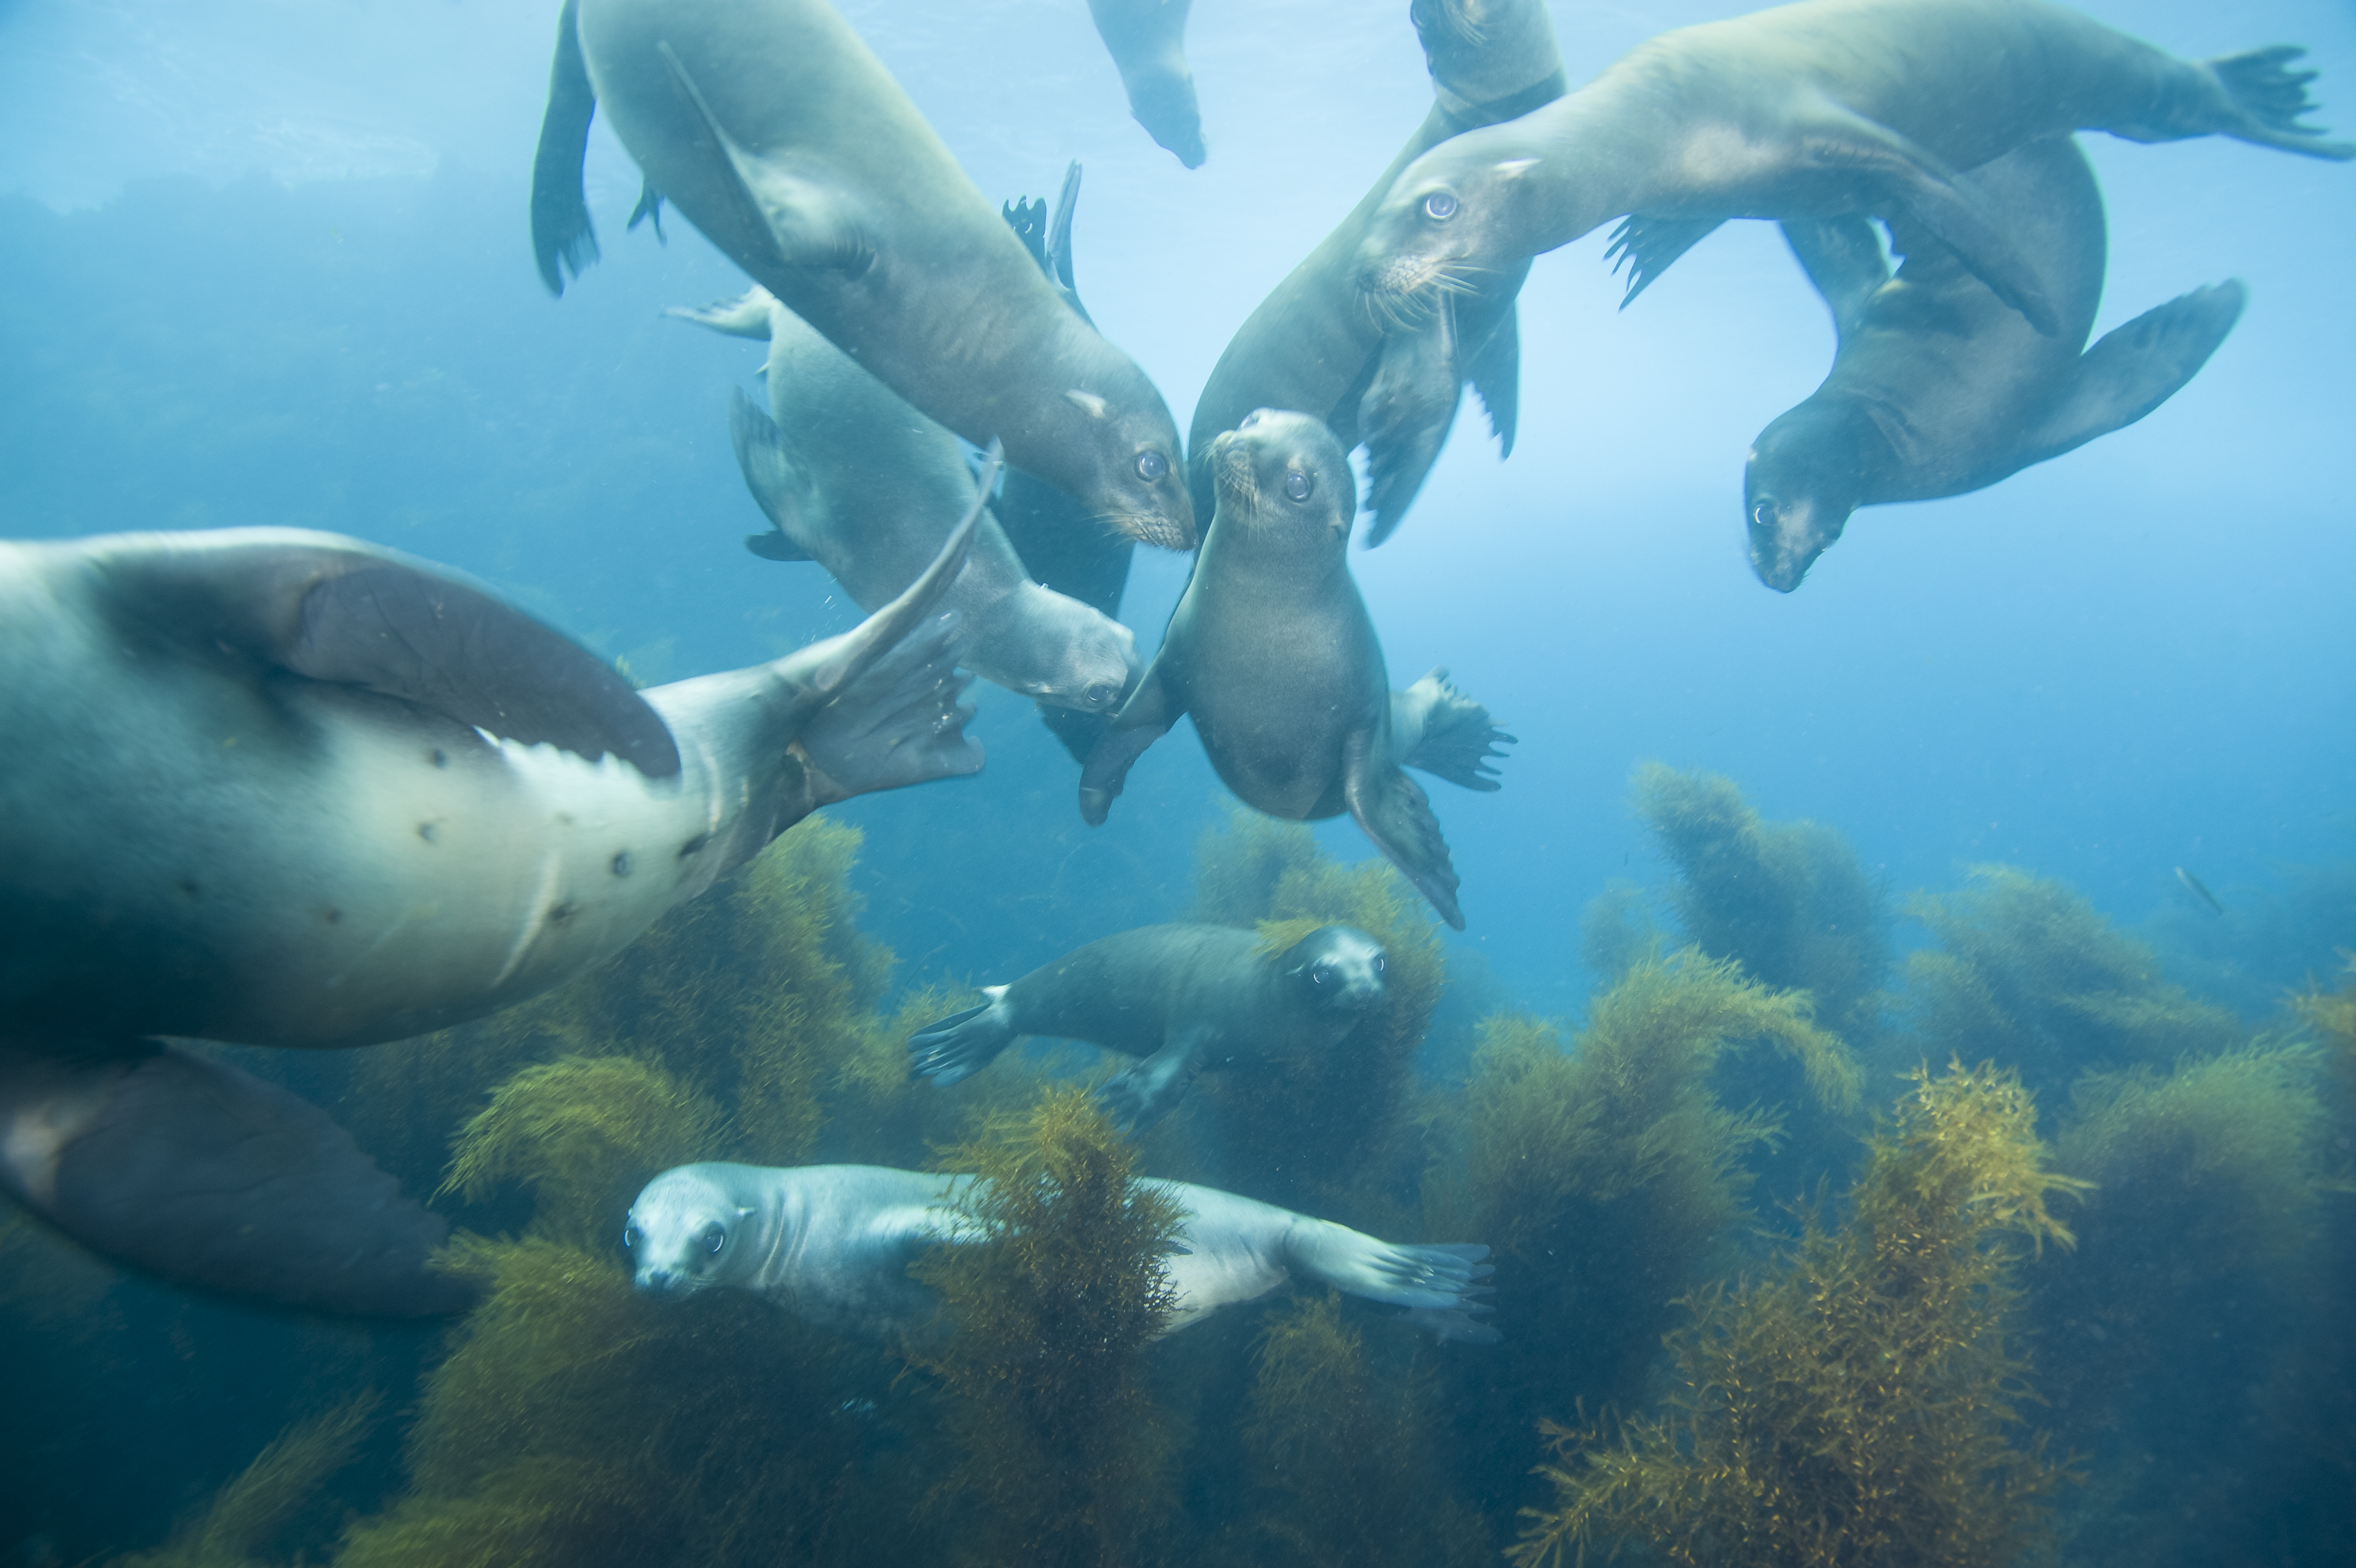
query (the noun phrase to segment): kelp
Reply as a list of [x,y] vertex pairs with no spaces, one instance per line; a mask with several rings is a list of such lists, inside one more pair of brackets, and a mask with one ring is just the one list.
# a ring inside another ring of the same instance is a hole
[[1141,1541],[1174,1504],[1172,1431],[1149,1392],[1143,1352],[1163,1328],[1174,1299],[1162,1264],[1183,1217],[1174,1200],[1134,1179],[1134,1153],[1084,1088],[1050,1089],[1024,1116],[998,1119],[975,1138],[939,1155],[940,1168],[979,1176],[957,1200],[972,1239],[936,1248],[910,1270],[941,1294],[947,1336],[915,1357],[945,1388],[945,1426],[956,1456],[934,1499],[957,1518],[959,1552],[968,1562],[1113,1565],[1139,1559]]
[[1546,1021],[1505,1016],[1486,1023],[1460,1113],[1458,1144],[1427,1177],[1425,1234],[1480,1240],[1495,1249],[1504,1344],[1450,1363],[1493,1504],[1509,1503],[1536,1452],[1532,1434],[1539,1417],[1578,1403],[1634,1398],[1678,1296],[1748,1216],[1746,1156],[1777,1134],[1771,1115],[1726,1108],[1711,1090],[1712,1068],[1723,1054],[1761,1040],[1798,1061],[1826,1103],[1847,1104],[1858,1094],[1854,1061],[1841,1041],[1815,1025],[1809,997],[1745,979],[1737,965],[1689,950],[1639,964],[1592,1005],[1584,1027],[1570,1041]]
[[1429,1353],[1420,1348],[1376,1360],[1336,1292],[1301,1297],[1269,1314],[1258,1345],[1240,1443],[1247,1457],[1256,1503],[1218,1558],[1248,1552],[1258,1562],[1310,1568],[1390,1564],[1417,1568],[1489,1562],[1483,1522],[1446,1490],[1447,1469],[1435,1450],[1446,1428]]
[[1651,900],[1640,884],[1622,879],[1613,879],[1582,908],[1580,927],[1581,961],[1598,989],[1608,988],[1641,962],[1660,956],[1667,942],[1654,918]]
[[2019,1071],[2024,1083],[2052,1105],[2060,1104],[2079,1072],[2166,1064],[2182,1056],[2211,1053],[2238,1042],[2243,1030],[2232,1013],[2193,998],[2161,976],[2150,949],[2114,929],[2082,895],[2062,884],[2008,866],[1974,867],[1969,887],[1954,893],[1912,899],[1905,912],[1931,929],[1939,947],[1909,956],[1906,1007],[1914,1040],[1928,1052],[1989,1059]]
[[2035,1446],[2016,1445],[2027,1368],[2005,1342],[2022,1246],[2071,1245],[2072,1232],[2048,1210],[2048,1196],[2083,1187],[2049,1168],[2031,1098],[2010,1072],[1955,1065],[1937,1076],[1920,1071],[1889,1127],[1876,1134],[1837,1227],[1815,1211],[1790,1260],[1764,1279],[1689,1297],[1690,1322],[1666,1342],[1678,1390],[1660,1412],[1574,1429],[1549,1424],[1558,1457],[1542,1471],[1556,1491],[1553,1508],[1535,1510],[1510,1558],[1523,1568],[1581,1560],[1592,1545],[1640,1540],[1666,1562],[1721,1566],[1910,1563],[1999,1568],[2036,1548],[2043,1539],[2046,1504],[2062,1472]]
[[1767,822],[1745,801],[1738,785],[1724,776],[1648,763],[1636,770],[1631,783],[1632,804],[1679,874],[1671,901],[1687,941],[1713,957],[1739,960],[1748,974],[1776,988],[1807,990],[1825,1026],[1860,1046],[1879,1033],[1879,990],[1889,961],[1889,914],[1884,899],[1847,841],[1835,830],[1811,821]]
[[217,1493],[203,1514],[185,1524],[163,1548],[114,1559],[114,1568],[228,1568],[283,1557],[271,1550],[292,1519],[315,1503],[324,1482],[352,1461],[374,1420],[381,1395],[372,1388],[293,1424],[264,1447],[242,1471]]

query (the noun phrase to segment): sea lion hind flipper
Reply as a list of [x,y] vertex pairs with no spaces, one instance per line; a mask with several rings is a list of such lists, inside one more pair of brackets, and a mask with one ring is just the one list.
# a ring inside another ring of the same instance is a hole
[[685,320],[725,335],[766,341],[771,337],[771,312],[777,303],[766,288],[755,283],[742,295],[702,307],[669,306],[662,312],[666,315]]
[[980,772],[984,763],[983,750],[961,730],[975,716],[975,707],[960,699],[971,678],[955,670],[959,650],[956,612],[943,612],[901,640],[803,726],[796,741],[815,776],[812,781],[820,804]]
[[1394,746],[1411,737],[1411,743],[1398,759],[1402,766],[1418,768],[1466,788],[1483,792],[1496,792],[1502,785],[1489,760],[1505,756],[1498,744],[1517,744],[1517,738],[1496,728],[1486,707],[1451,686],[1445,667],[1432,670],[1405,691],[1392,693]]
[[1786,220],[1780,226],[1787,244],[1832,315],[1838,336],[1844,339],[1853,332],[1872,295],[1890,282],[1891,272],[1879,238],[1869,219],[1862,215],[1847,215],[1831,219]]
[[909,1038],[910,1080],[928,1078],[943,1088],[956,1084],[987,1066],[1016,1036],[1007,1008],[1001,1003],[1005,987],[986,987],[988,1001],[926,1024]]
[[[1083,165],[1076,158],[1069,163],[1057,196],[1053,218],[1045,235],[1044,254],[1053,278],[1066,291],[1076,309],[1077,304],[1072,248],[1072,229],[1077,197],[1082,181]],[[1085,320],[1086,311],[1079,311]]]
[[1512,455],[1516,435],[1518,407],[1519,342],[1516,300],[1505,300],[1497,323],[1464,366],[1464,376],[1481,400],[1492,434],[1500,445],[1500,461]]
[[1097,1092],[1098,1101],[1121,1132],[1133,1136],[1148,1130],[1166,1116],[1178,1104],[1199,1073],[1205,1040],[1200,1030],[1173,1036],[1159,1050],[1107,1081]]
[[566,0],[561,12],[548,100],[535,155],[530,202],[530,226],[535,259],[543,284],[552,295],[562,296],[567,274],[575,278],[599,259],[600,251],[586,203],[583,167],[596,102],[580,46],[576,23],[577,0]]
[[1364,1298],[1409,1308],[1411,1313],[1430,1316],[1420,1325],[1439,1330],[1444,1323],[1459,1323],[1476,1340],[1481,1338],[1470,1317],[1486,1311],[1478,1299],[1494,1292],[1480,1282],[1494,1273],[1486,1245],[1450,1244],[1405,1245],[1390,1243],[1333,1222],[1302,1218],[1294,1221],[1286,1237],[1285,1262],[1293,1272]]
[[649,178],[642,178],[642,188],[639,197],[626,224],[626,232],[635,231],[641,222],[650,222],[659,244],[668,247],[662,219],[664,198]]
[[0,1179],[28,1207],[90,1248],[177,1283],[251,1300],[338,1314],[417,1318],[465,1310],[477,1293],[468,1280],[431,1268],[428,1258],[447,1240],[447,1222],[413,1201],[324,1112],[295,1095],[229,1065],[168,1048],[147,1055],[87,1061],[14,1056],[0,1070]]
[[1376,763],[1371,732],[1361,730],[1345,740],[1343,785],[1346,806],[1364,832],[1433,906],[1449,926],[1461,932],[1466,925],[1455,895],[1461,881],[1453,868],[1443,836],[1422,790],[1396,765]]
[[[2356,158],[2356,144],[2323,141],[2327,132],[2297,123],[2314,107],[2305,88],[2317,72],[2286,69],[2308,52],[2301,47],[2283,44],[2202,62],[2222,88],[2237,118],[2214,129],[2233,138],[2288,152],[2336,161]],[[2166,140],[2210,130],[2206,125],[2196,129],[2173,129],[2146,136],[2127,130],[2115,133],[2136,140]]]
[[1367,448],[1369,478],[1365,507],[1374,518],[1365,538],[1368,548],[1383,544],[1402,520],[1444,445],[1461,400],[1462,379],[1455,360],[1454,313],[1444,301],[1429,324],[1415,328],[1395,330],[1385,335],[1375,374],[1359,405],[1358,430]]
[[788,561],[815,560],[805,535],[816,507],[816,489],[809,475],[795,464],[780,428],[737,389],[731,389],[730,428],[733,445],[749,492],[774,528],[770,534],[746,536],[746,549],[766,559]]
[[1632,214],[1624,218],[1612,233],[1605,256],[1615,274],[1625,264],[1629,279],[1619,308],[1624,309],[1677,259],[1723,224],[1723,219],[1676,219]]
[[718,182],[734,224],[745,232],[766,234],[779,262],[788,267],[841,271],[854,278],[865,273],[876,259],[873,240],[850,213],[846,197],[838,190],[756,158],[727,134],[669,42],[657,44],[683,101],[713,152],[727,165],[731,177]]
[[1824,123],[1803,140],[1801,161],[1820,169],[1849,171],[1877,181],[1880,195],[1899,204],[2005,304],[2019,312],[2042,336],[2055,336],[2061,330],[2061,318],[2042,277],[2013,240],[2002,218],[1970,189],[1956,183],[1953,173],[1938,159],[1895,131],[1828,101],[1819,108]]
[[2157,409],[2197,374],[2234,326],[2246,302],[2246,291],[2237,279],[2201,288],[2156,307],[2108,333],[2083,353],[2068,389],[2033,434],[2034,462],[2044,461],[2138,421]]

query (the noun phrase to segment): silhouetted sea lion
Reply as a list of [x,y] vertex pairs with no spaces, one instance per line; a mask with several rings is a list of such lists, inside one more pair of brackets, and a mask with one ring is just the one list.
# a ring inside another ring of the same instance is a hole
[[1427,307],[1372,311],[1353,272],[1370,222],[1400,173],[1423,153],[1466,130],[1519,117],[1562,94],[1566,85],[1550,22],[1540,0],[1415,0],[1409,10],[1427,55],[1436,101],[1422,123],[1352,211],[1268,296],[1239,329],[1214,368],[1196,406],[1189,435],[1189,481],[1199,526],[1216,500],[1207,462],[1210,443],[1257,409],[1302,410],[1325,421],[1346,452],[1363,442],[1368,446],[1370,544],[1386,539],[1403,517],[1443,443],[1468,379],[1479,393],[1505,452],[1513,446],[1517,407],[1518,334],[1515,301],[1527,270],[1526,263],[1466,281]]
[[1086,1041],[1145,1059],[1108,1082],[1099,1092],[1109,1112],[1130,1131],[1150,1127],[1173,1108],[1199,1072],[1336,1047],[1386,996],[1386,955],[1371,936],[1347,926],[1322,926],[1281,952],[1269,948],[1252,931],[1209,924],[1163,924],[1123,932],[1086,944],[1008,985],[983,987],[988,1002],[930,1023],[911,1038],[912,1074],[952,1085],[983,1068],[1019,1036],[1033,1035]]
[[531,206],[544,276],[568,256],[593,256],[576,147],[598,102],[653,187],[759,283],[921,412],[980,446],[999,439],[1011,461],[1080,496],[1101,520],[1149,544],[1187,549],[1195,539],[1173,421],[1143,371],[1060,304],[1016,240],[878,61],[823,0],[567,0]]
[[1191,0],[1087,0],[1090,15],[1119,72],[1135,119],[1158,144],[1175,155],[1189,170],[1203,165],[1205,155],[1194,82],[1184,52],[1184,31]]
[[[874,609],[902,592],[931,561],[973,484],[958,438],[915,411],[756,285],[742,299],[706,310],[669,313],[723,332],[764,339],[769,346],[766,374],[774,423],[739,393],[732,398],[731,431],[740,469],[774,530],[747,539],[749,549],[769,560],[817,561],[864,608]],[[943,607],[958,613],[965,637],[960,662],[985,679],[1057,706],[1108,715],[1141,668],[1130,630],[1102,613],[1033,582],[999,524],[985,511],[968,560],[944,597]]]
[[1633,261],[1632,294],[1719,222],[1731,218],[1812,219],[1862,212],[1904,217],[1950,248],[1965,267],[2044,333],[2061,331],[2060,312],[2000,219],[1954,176],[2029,142],[2085,128],[2148,143],[2215,133],[2310,155],[2345,160],[2356,151],[2300,124],[2310,73],[2286,69],[2304,50],[2282,46],[2201,63],[2183,61],[2073,11],[2040,0],[1804,0],[1798,4],[1669,32],[1635,48],[1588,85],[1511,123],[1470,132],[1425,155],[1402,173],[1371,223],[1357,261],[1359,283],[1380,301],[1400,302],[1494,275],[1579,238],[1613,217],[1634,215],[1620,240]]
[[[848,1165],[776,1168],[710,1161],[674,1168],[649,1181],[632,1206],[624,1231],[640,1292],[672,1299],[711,1288],[740,1288],[759,1294],[809,1322],[869,1339],[901,1339],[934,1328],[937,1295],[907,1275],[906,1265],[934,1245],[978,1243],[983,1235],[956,1206],[978,1178]],[[1295,1275],[1357,1296],[1408,1308],[1406,1317],[1445,1340],[1495,1343],[1499,1334],[1483,1322],[1486,1245],[1391,1244],[1339,1225],[1221,1191],[1173,1180],[1140,1183],[1173,1200],[1183,1211],[1175,1251],[1163,1263],[1177,1299],[1164,1334],[1190,1327],[1218,1308],[1260,1297]]]
[[1134,761],[1183,714],[1190,714],[1217,774],[1245,803],[1278,817],[1317,820],[1347,812],[1455,929],[1464,924],[1454,893],[1459,882],[1427,798],[1400,768],[1411,764],[1472,789],[1498,788],[1485,761],[1507,737],[1492,726],[1487,709],[1449,686],[1437,669],[1405,692],[1391,692],[1379,643],[1347,566],[1347,539],[1355,511],[1355,485],[1345,455],[1326,426],[1304,413],[1259,411],[1209,448],[1218,506],[1158,655],[1086,763],[1078,796],[1084,819],[1101,824]]
[[554,631],[439,569],[335,535],[274,528],[0,543],[0,726],[19,750],[0,787],[0,1184],[85,1244],[179,1282],[294,1305],[395,1316],[461,1306],[468,1288],[423,1266],[447,1227],[406,1199],[320,1110],[233,1067],[149,1040],[184,1036],[274,1046],[340,1046],[397,1039],[498,1010],[601,962],[821,804],[979,768],[951,662],[951,618],[930,613],[970,547],[980,502],[909,593],[856,629],[769,664],[635,693],[607,665]]
[[2121,325],[2081,355],[2103,292],[2107,239],[2101,196],[2082,151],[2066,135],[2027,144],[1956,179],[2001,220],[2018,248],[2039,270],[2060,320],[2056,335],[2040,335],[1959,263],[1953,252],[1902,215],[1891,220],[1892,245],[1905,260],[1893,279],[1869,220],[1857,217],[1785,224],[1786,237],[1834,315],[1841,339],[1831,374],[1811,397],[1766,426],[1751,450],[1744,479],[1750,560],[1762,583],[1791,592],[1858,507],[1948,496],[1981,488],[2144,417],[2197,373],[2236,322],[2245,296],[2238,281],[2194,291]]

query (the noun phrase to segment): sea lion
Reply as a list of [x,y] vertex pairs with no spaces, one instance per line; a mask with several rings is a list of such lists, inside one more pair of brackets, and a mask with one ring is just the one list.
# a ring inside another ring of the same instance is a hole
[[1189,170],[1202,165],[1206,157],[1192,73],[1184,54],[1184,32],[1191,0],[1088,0],[1091,17],[1119,70],[1134,117],[1158,144],[1173,154]]
[[535,170],[534,231],[544,271],[593,253],[574,142],[598,103],[653,187],[759,283],[918,411],[979,446],[1000,439],[1009,460],[1080,496],[1101,520],[1149,544],[1189,549],[1196,530],[1181,475],[1176,428],[1158,391],[1137,366],[1066,308],[883,66],[823,0],[569,0],[561,25],[549,118]]
[[2194,291],[2118,327],[2082,355],[2103,292],[2107,239],[2101,195],[2082,150],[2066,135],[2029,144],[1957,177],[1957,185],[2002,219],[2017,247],[2036,262],[2060,319],[2056,335],[2040,335],[1902,212],[1890,221],[1893,246],[1905,261],[1892,278],[1869,220],[1858,217],[1786,223],[1785,237],[1835,315],[1840,343],[1831,373],[1812,396],[1766,426],[1751,450],[1744,478],[1751,565],[1766,586],[1791,592],[1858,507],[1946,496],[1981,488],[2142,418],[2200,370],[2239,317],[2245,293],[2238,281]]
[[[983,1235],[958,1206],[979,1178],[861,1166],[763,1167],[710,1161],[679,1167],[657,1176],[637,1197],[623,1230],[638,1291],[670,1300],[712,1288],[748,1289],[815,1325],[868,1339],[905,1339],[932,1329],[938,1298],[906,1274],[906,1264],[933,1246],[977,1243]],[[1224,1307],[1259,1298],[1294,1275],[1367,1299],[1407,1307],[1406,1317],[1446,1340],[1495,1343],[1498,1332],[1483,1323],[1486,1245],[1401,1245],[1224,1191],[1173,1180],[1140,1183],[1173,1199],[1184,1215],[1165,1266],[1177,1300],[1163,1334],[1187,1328]]]
[[951,664],[953,619],[932,613],[971,544],[980,501],[920,582],[859,628],[766,665],[636,692],[598,657],[479,589],[425,563],[333,534],[269,528],[0,543],[0,728],[18,748],[0,791],[0,1185],[89,1246],[180,1282],[257,1298],[342,1311],[410,1316],[463,1305],[467,1288],[423,1267],[445,1224],[406,1199],[322,1112],[222,1062],[146,1042],[164,1036],[316,1048],[394,1040],[491,1012],[565,980],[609,956],[819,805],[979,768]]
[[[731,432],[741,472],[773,529],[745,541],[754,552],[774,560],[816,560],[860,605],[871,610],[893,599],[928,565],[971,490],[971,476],[958,439],[910,407],[756,285],[738,301],[700,311],[675,309],[669,313],[722,331],[767,341],[766,376],[774,421],[738,392],[731,396]],[[968,639],[960,662],[985,679],[1051,704],[1107,715],[1141,668],[1130,630],[1103,613],[1034,582],[998,522],[985,510],[969,559],[942,602],[958,613]]]
[[1414,0],[1409,12],[1427,56],[1436,101],[1423,122],[1352,211],[1255,310],[1222,353],[1196,405],[1189,436],[1189,479],[1197,522],[1209,517],[1216,499],[1208,457],[1210,443],[1258,408],[1301,410],[1325,421],[1346,452],[1365,441],[1370,464],[1368,544],[1379,543],[1396,529],[1440,448],[1468,380],[1479,394],[1505,453],[1512,450],[1517,408],[1518,333],[1515,304],[1526,264],[1467,281],[1425,306],[1374,311],[1355,281],[1354,268],[1373,216],[1402,171],[1426,151],[1473,127],[1515,119],[1559,96],[1567,88],[1550,21],[1541,0]]
[[1033,1035],[1085,1041],[1145,1059],[1108,1082],[1098,1093],[1108,1111],[1129,1131],[1148,1129],[1175,1106],[1199,1072],[1332,1050],[1386,998],[1386,955],[1375,939],[1349,926],[1319,927],[1282,951],[1271,950],[1251,931],[1208,924],[1163,924],[1127,931],[1089,943],[1008,985],[983,987],[987,1003],[929,1023],[911,1038],[912,1075],[952,1085],[983,1068],[1018,1036]]
[[2356,149],[2300,124],[2311,74],[2286,69],[2304,50],[2283,46],[2199,63],[2184,61],[2046,0],[1804,0],[1752,15],[1671,31],[1637,47],[1586,86],[1512,123],[1470,132],[1422,155],[1400,175],[1370,224],[1357,262],[1359,283],[1387,307],[1501,272],[1627,214],[1620,248],[1632,260],[1631,296],[1723,219],[1745,217],[1787,219],[1899,213],[1948,247],[1981,282],[2047,335],[2062,332],[2061,313],[2001,219],[1954,176],[2029,142],[2085,129],[2149,143],[2216,133],[2307,155],[2346,160]]
[[1486,762],[1509,737],[1494,728],[1485,708],[1450,687],[1440,668],[1403,692],[1390,691],[1381,647],[1346,563],[1348,533],[1355,513],[1355,484],[1345,453],[1323,422],[1300,412],[1258,411],[1208,449],[1218,491],[1214,518],[1158,654],[1085,763],[1078,796],[1083,819],[1100,825],[1135,759],[1188,712],[1220,778],[1247,804],[1278,817],[1306,821],[1348,813],[1456,930],[1465,924],[1454,893],[1460,882],[1424,793],[1400,769],[1409,764],[1478,791],[1499,787]]

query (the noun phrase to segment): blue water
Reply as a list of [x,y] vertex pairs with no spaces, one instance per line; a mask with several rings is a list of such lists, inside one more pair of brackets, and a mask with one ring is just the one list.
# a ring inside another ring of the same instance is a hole
[[[1521,445],[1504,464],[1471,407],[1401,531],[1351,559],[1398,685],[1440,664],[1520,737],[1494,796],[1432,785],[1471,926],[1449,949],[1526,1010],[1574,1014],[1595,984],[1579,956],[1580,910],[1615,877],[1662,886],[1668,873],[1626,801],[1631,771],[1647,760],[1729,774],[1765,816],[1835,826],[1892,897],[1957,887],[1971,865],[2003,861],[2069,885],[2160,949],[2173,976],[2256,1020],[2356,942],[2356,538],[2343,459],[2356,420],[2356,170],[2218,139],[2148,147],[2088,135],[2112,226],[2101,333],[2197,284],[2242,278],[2252,303],[2209,367],[2143,422],[1971,496],[1864,511],[1794,596],[1762,589],[1741,557],[1741,460],[1754,432],[1815,386],[1832,353],[1831,323],[1770,225],[1730,225],[1622,313],[1598,234],[1539,259],[1522,294]],[[4,0],[0,37],[0,528],[13,538],[267,524],[336,529],[466,570],[650,683],[748,664],[854,624],[857,613],[816,568],[756,560],[738,542],[763,526],[732,462],[723,416],[730,386],[753,389],[761,350],[659,316],[739,292],[740,274],[683,220],[625,234],[638,176],[601,119],[587,171],[605,259],[555,302],[534,276],[524,219],[555,8],[483,2]],[[1423,60],[1398,5],[1200,3],[1189,37],[1211,157],[1189,173],[1137,129],[1079,0],[851,0],[841,6],[991,198],[1052,195],[1068,158],[1087,165],[1076,232],[1078,288],[1098,326],[1155,378],[1182,428],[1233,328],[1357,197],[1430,103]],[[1019,698],[978,686],[981,777],[851,802],[833,814],[865,829],[863,928],[899,955],[901,980],[1007,978],[1098,934],[1186,911],[1197,836],[1226,809],[1190,731],[1151,750],[1106,827],[1078,822],[1072,764]],[[2356,132],[2356,8],[2335,0],[2118,4],[2084,6],[2100,19],[2193,59],[2286,39],[2309,47],[2322,123]],[[1653,2],[1551,6],[1574,83],[1649,35],[1737,7]],[[1121,612],[1150,651],[1185,579],[1184,558],[1141,549]],[[1317,833],[1339,859],[1368,852],[1346,817]],[[2217,891],[2222,923],[2188,897],[2179,865]]]

